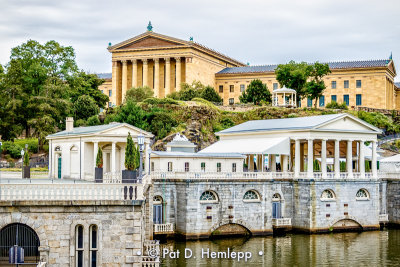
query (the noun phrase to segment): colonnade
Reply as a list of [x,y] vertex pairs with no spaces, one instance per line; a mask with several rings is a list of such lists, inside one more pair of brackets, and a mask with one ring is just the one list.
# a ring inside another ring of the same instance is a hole
[[115,95],[115,104],[119,105],[123,102],[127,90],[133,87],[147,86],[153,89],[155,97],[164,97],[174,91],[179,91],[180,84],[185,81],[185,58],[179,57],[164,57],[160,58],[138,58],[118,60],[113,60],[113,67],[112,90]]

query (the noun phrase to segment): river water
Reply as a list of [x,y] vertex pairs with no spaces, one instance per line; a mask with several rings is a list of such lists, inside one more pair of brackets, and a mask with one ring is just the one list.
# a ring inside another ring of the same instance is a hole
[[[200,266],[219,266],[223,267],[238,266],[242,267],[257,266],[400,266],[400,229],[390,229],[392,230],[322,234],[315,235],[297,234],[290,234],[280,237],[253,237],[249,239],[241,238],[182,242],[176,241],[169,241],[161,246],[161,266],[187,266],[191,267]],[[185,259],[185,248],[187,257]]]

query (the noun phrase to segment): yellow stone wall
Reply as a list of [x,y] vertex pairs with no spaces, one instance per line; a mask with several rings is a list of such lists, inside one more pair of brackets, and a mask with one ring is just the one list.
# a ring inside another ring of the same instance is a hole
[[[104,80],[106,81],[97,88],[101,91],[106,95],[109,96],[109,100],[108,102],[115,102],[115,96],[112,94],[111,98],[109,95],[109,90],[113,91],[112,90],[112,79],[106,79]],[[106,107],[108,107],[108,103],[106,105]]]

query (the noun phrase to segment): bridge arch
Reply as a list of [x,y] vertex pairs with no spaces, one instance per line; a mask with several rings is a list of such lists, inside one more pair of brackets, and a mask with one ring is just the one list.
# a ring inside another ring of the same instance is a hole
[[243,221],[228,221],[226,222],[221,222],[213,226],[210,230],[210,237],[214,237],[233,236],[251,236],[252,234],[251,229],[247,224],[242,222]]
[[347,231],[351,230],[356,231],[361,231],[363,228],[361,224],[356,220],[353,218],[342,218],[337,220],[332,224],[330,229],[333,231]]

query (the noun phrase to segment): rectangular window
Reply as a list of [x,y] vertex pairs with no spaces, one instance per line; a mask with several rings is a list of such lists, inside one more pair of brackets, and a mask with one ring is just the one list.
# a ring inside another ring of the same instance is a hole
[[109,97],[113,96],[112,95],[112,90],[109,90]]
[[112,102],[108,102],[108,107],[112,107]]
[[205,162],[201,162],[201,171],[205,172],[205,168],[206,166]]
[[278,83],[273,83],[273,90],[279,89],[278,88]]
[[246,85],[242,84],[240,86],[240,92],[244,92],[245,90],[245,86]]
[[90,251],[90,267],[96,267],[97,265],[97,235],[98,237],[97,231],[97,227],[96,225],[92,225],[90,228],[90,247],[89,245]]
[[331,95],[331,102],[335,101],[336,103],[337,101],[337,96],[335,95]]
[[185,162],[185,172],[189,172],[189,162]]
[[220,85],[219,88],[219,93],[223,93],[223,85]]
[[232,163],[232,172],[236,172],[236,163]]
[[319,99],[319,106],[322,107],[325,105],[324,100],[324,96],[321,96]]
[[229,98],[229,105],[233,105],[234,103],[234,98]]
[[298,105],[296,106],[301,107],[301,99],[300,101],[299,99],[298,104]]
[[312,99],[308,98],[307,99],[307,107],[312,107]]
[[356,80],[356,88],[361,88],[362,84],[361,80]]
[[362,104],[362,95],[360,94],[356,94],[356,104],[357,106],[361,106]]
[[344,103],[348,106],[349,106],[349,95],[344,95],[343,98]]
[[230,85],[230,91],[231,93],[234,92],[234,85]]
[[151,162],[151,171],[154,172],[154,162]]
[[101,90],[101,93],[104,93],[104,90]]
[[221,172],[221,163],[218,162],[217,165],[217,172]]
[[336,81],[332,81],[331,84],[331,89],[336,89]]
[[168,172],[172,172],[173,170],[173,163],[172,162],[168,162]]
[[344,88],[349,88],[349,80],[344,80]]

